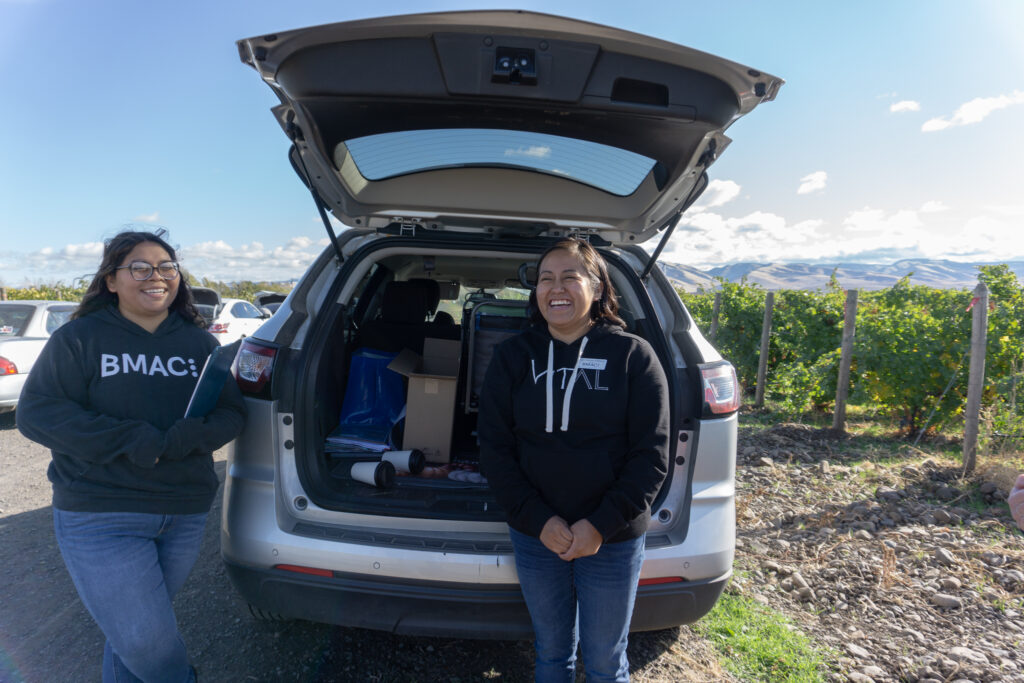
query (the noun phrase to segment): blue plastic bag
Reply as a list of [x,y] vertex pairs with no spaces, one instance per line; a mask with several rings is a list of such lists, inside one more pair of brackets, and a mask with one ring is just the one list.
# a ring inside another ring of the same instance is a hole
[[339,432],[366,437],[379,434],[382,442],[387,441],[393,426],[404,415],[405,401],[405,391],[402,375],[387,368],[388,364],[399,354],[366,348],[360,348],[352,355],[347,385],[340,417]]

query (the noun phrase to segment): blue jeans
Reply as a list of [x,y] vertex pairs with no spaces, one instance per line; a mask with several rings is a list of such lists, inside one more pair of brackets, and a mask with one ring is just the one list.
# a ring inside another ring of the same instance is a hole
[[81,599],[106,638],[103,660],[103,682],[128,681],[183,683],[195,680],[172,608],[172,599],[184,584],[198,556],[207,514],[165,515],[134,513],[105,513],[64,511],[54,508],[54,523],[57,541],[66,566]]
[[535,680],[539,683],[571,683],[575,681],[576,647],[581,646],[588,682],[612,681],[625,682],[630,679],[626,651],[629,627],[644,553],[644,537],[623,542],[603,545],[595,555],[564,562],[537,539],[510,528],[519,582],[531,617],[536,639]]

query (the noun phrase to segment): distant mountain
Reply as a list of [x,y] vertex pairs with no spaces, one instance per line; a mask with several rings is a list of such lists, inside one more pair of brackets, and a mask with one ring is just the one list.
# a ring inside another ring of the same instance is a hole
[[[716,286],[718,277],[730,282],[738,282],[744,278],[768,290],[789,289],[815,290],[825,288],[834,271],[843,289],[877,290],[891,286],[901,278],[910,274],[910,283],[944,289],[972,289],[977,283],[978,266],[991,263],[963,263],[944,260],[908,259],[887,265],[867,264],[842,264],[764,263],[744,262],[703,270],[681,264],[665,263],[660,264],[667,277],[686,291],[695,291],[700,288],[711,289]],[[1006,263],[1020,280],[1024,282],[1024,260]]]

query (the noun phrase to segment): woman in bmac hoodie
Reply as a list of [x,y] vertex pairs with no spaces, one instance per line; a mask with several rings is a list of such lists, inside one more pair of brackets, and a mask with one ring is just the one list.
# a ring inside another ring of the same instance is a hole
[[479,426],[482,471],[508,519],[519,579],[536,634],[536,681],[574,681],[577,641],[581,642],[588,680],[628,681],[626,644],[652,502],[667,472],[669,428],[668,390],[664,372],[653,350],[643,339],[625,332],[605,262],[591,244],[570,238],[554,244],[540,258],[537,287],[531,295],[535,326],[499,345],[490,364],[481,395]]
[[102,262],[72,320],[53,333],[27,379],[17,408],[17,426],[26,437],[52,449],[48,477],[52,483],[54,526],[59,548],[81,599],[106,637],[101,671],[103,681],[190,682],[196,679],[173,612],[172,598],[182,587],[198,555],[206,519],[218,487],[212,452],[237,436],[247,415],[244,400],[232,377],[226,381],[214,410],[205,417],[183,418],[204,361],[218,345],[195,308],[173,249],[159,232],[124,231],[106,242]]

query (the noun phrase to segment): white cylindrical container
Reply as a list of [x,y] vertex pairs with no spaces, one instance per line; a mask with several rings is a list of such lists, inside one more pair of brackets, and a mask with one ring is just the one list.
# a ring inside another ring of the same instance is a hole
[[413,474],[418,474],[423,471],[425,464],[425,457],[422,451],[418,449],[410,449],[412,450],[392,451],[385,452],[382,456],[382,461],[391,463],[397,471]]
[[352,479],[374,486],[382,488],[387,488],[393,485],[395,474],[395,466],[391,463],[386,461],[372,462],[357,462],[352,465],[350,474]]

